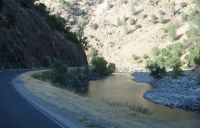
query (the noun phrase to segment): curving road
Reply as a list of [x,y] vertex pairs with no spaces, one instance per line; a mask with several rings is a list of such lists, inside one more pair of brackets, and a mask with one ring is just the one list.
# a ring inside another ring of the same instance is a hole
[[13,78],[18,75],[27,71],[28,70],[20,70],[18,71],[14,71],[0,72],[0,128],[60,128],[61,126],[56,123],[46,116],[39,111],[28,102],[16,91],[11,83],[12,78]]

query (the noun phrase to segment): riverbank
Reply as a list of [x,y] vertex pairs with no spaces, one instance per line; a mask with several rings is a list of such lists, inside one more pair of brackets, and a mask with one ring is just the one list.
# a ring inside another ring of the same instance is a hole
[[139,83],[145,83],[149,84],[155,88],[153,89],[148,91],[144,94],[144,98],[148,99],[148,100],[157,104],[160,104],[174,108],[179,108],[187,111],[194,112],[200,114],[200,87],[197,83],[196,77],[200,74],[199,70],[195,71],[184,71],[185,76],[182,76],[177,79],[172,79],[171,75],[169,74],[162,79],[160,80],[154,80],[151,76],[150,78],[149,73],[145,72],[136,72],[131,75],[135,77],[136,78],[132,79],[132,80]]
[[65,89],[61,89],[53,86],[49,83],[38,80],[31,77],[32,74],[41,72],[43,71],[35,71],[33,72],[28,72],[19,76],[13,80],[13,84],[16,89],[21,93],[35,105],[44,112],[46,113],[52,118],[56,120],[65,126],[71,127],[82,128],[94,127],[101,128],[130,128],[134,127],[139,128],[150,128],[148,127],[157,128],[161,128],[159,127],[166,128],[170,127],[173,128],[184,128],[191,127],[198,128],[199,120],[176,121],[176,122],[171,121],[167,121],[163,119],[158,118],[152,115],[144,115],[140,113],[131,110],[126,107],[121,107],[111,106],[102,101],[102,102],[87,97],[83,97],[73,93]]

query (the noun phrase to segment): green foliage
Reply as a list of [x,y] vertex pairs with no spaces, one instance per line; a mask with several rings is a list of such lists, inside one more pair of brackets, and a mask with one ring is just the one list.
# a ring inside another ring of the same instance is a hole
[[99,56],[92,58],[91,62],[95,67],[95,72],[99,75],[103,75],[107,74],[106,70],[107,72],[107,66],[106,68],[107,62],[103,57],[97,57]]
[[162,23],[166,22],[165,21],[163,12],[162,14],[161,12],[159,22]]
[[158,19],[153,13],[151,16],[151,21],[154,25],[155,24],[157,23],[157,19]]
[[98,54],[98,50],[92,47],[90,48],[88,53],[91,58],[96,57]]
[[51,28],[53,29],[57,29],[59,31],[64,32],[65,30],[65,26],[66,22],[65,19],[59,16],[53,15],[47,15],[46,17],[46,21]]
[[161,56],[160,56],[156,58],[155,61],[159,67],[165,67],[165,59]]
[[118,16],[117,23],[119,26],[122,26],[122,22]]
[[104,0],[98,0],[98,4],[100,4],[104,2]]
[[160,49],[156,47],[155,47],[153,48],[152,48],[151,52],[153,57],[155,57],[159,55],[160,53]]
[[161,79],[166,75],[166,71],[165,67],[161,67],[155,62],[151,61],[147,61],[146,66],[146,68],[150,70],[150,74],[153,78],[159,80],[157,79]]
[[40,12],[43,16],[47,16],[45,15],[49,14],[46,10],[47,8],[45,4],[41,3],[37,4],[39,3],[35,4],[34,6],[38,12]]
[[107,9],[111,9],[114,5],[109,3],[107,6]]
[[174,42],[174,38],[175,39],[177,35],[176,34],[176,27],[174,26],[170,26],[168,30],[168,36],[172,42],[173,40]]
[[130,25],[135,25],[137,21],[135,19],[131,18],[130,19]]
[[176,6],[175,2],[172,2],[171,5],[171,10],[174,14],[176,10],[175,8],[175,4]]
[[96,30],[98,29],[99,25],[96,23],[91,23],[90,26],[91,29]]
[[128,2],[128,0],[122,0],[122,3],[127,4]]
[[135,27],[137,29],[141,28],[142,26],[140,24],[136,24]]
[[169,55],[170,53],[170,51],[165,48],[163,48],[160,50],[160,54],[165,57]]
[[180,76],[184,76],[183,70],[179,67],[173,67],[173,73],[172,78],[176,79]]
[[149,57],[147,54],[143,54],[143,58],[146,59],[150,58]]
[[181,16],[183,22],[187,21],[188,17],[188,14],[187,13],[183,13],[182,11]]
[[122,25],[124,30],[124,34],[127,35],[128,34],[128,30],[126,20],[126,16],[125,15],[123,16]]
[[165,33],[168,33],[169,29],[172,28],[177,29],[182,26],[178,24],[172,24],[174,25],[170,25],[168,28],[164,29]]
[[188,17],[188,21],[194,24],[198,31],[200,31],[200,21],[199,23],[200,19],[200,11],[195,9],[193,9],[191,13],[190,13]]
[[181,62],[180,58],[176,57],[168,57],[167,59],[166,57],[166,62],[165,63],[166,67],[168,67],[172,69],[176,67],[180,67],[181,66]]
[[2,0],[0,0],[0,12],[1,12],[4,5],[4,1]]
[[113,73],[116,69],[116,67],[114,63],[110,63],[109,62],[108,67],[107,69],[108,73]]
[[138,60],[139,58],[140,57],[135,54],[132,54],[132,56],[134,60]]
[[186,56],[186,60],[188,61],[188,67],[193,68],[200,68],[200,44],[197,44],[195,47],[195,49],[190,51],[190,52],[191,53]]
[[31,6],[34,5],[35,0],[22,0],[21,3],[22,6],[24,7],[28,7],[30,4]]
[[194,38],[198,37],[199,35],[199,34],[198,30],[194,27],[193,27],[187,31],[186,32],[185,34],[189,37]]
[[15,13],[9,13],[6,15],[6,19],[9,21],[10,25],[11,25],[15,24],[16,20],[16,16]]
[[187,3],[185,2],[181,2],[180,5],[182,8],[187,6]]
[[62,87],[66,86],[64,85],[68,83],[68,79],[66,75],[67,71],[68,73],[68,69],[67,65],[62,62],[58,60],[55,60],[51,67],[52,69],[50,72],[52,76],[52,79],[51,79],[53,83],[57,83]]
[[176,43],[172,45],[173,49],[172,47],[173,52],[172,53],[173,57],[180,57],[182,54],[184,50],[184,45],[181,43]]
[[136,13],[133,1],[131,0],[131,2],[130,7],[131,5],[130,10],[131,15],[135,15],[135,11]]

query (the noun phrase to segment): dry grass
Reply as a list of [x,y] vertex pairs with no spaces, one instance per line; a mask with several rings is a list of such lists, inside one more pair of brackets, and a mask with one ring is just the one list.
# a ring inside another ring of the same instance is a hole
[[[188,125],[182,125],[183,122],[179,123],[169,122],[159,119],[153,116],[148,115],[144,115],[137,112],[131,110],[126,107],[117,107],[111,106],[103,102],[97,101],[93,99],[91,99],[87,97],[83,97],[75,94],[69,91],[63,89],[57,88],[53,86],[52,87],[50,83],[40,81],[31,77],[31,74],[38,72],[43,72],[41,71],[31,71],[33,72],[28,72],[24,74],[20,75],[20,79],[24,82],[24,86],[31,92],[38,97],[46,101],[56,105],[59,107],[68,111],[74,112],[81,115],[76,119],[79,120],[87,121],[90,119],[96,119],[98,122],[98,119],[105,120],[111,123],[112,124],[119,124],[128,127],[148,127],[150,126],[155,128],[158,127],[166,128],[171,127],[179,127],[179,126],[183,127],[190,126]],[[89,114],[85,117],[82,117],[84,116],[80,114],[84,112]],[[190,121],[186,123],[191,125],[196,123],[195,122],[195,121],[192,122]]]

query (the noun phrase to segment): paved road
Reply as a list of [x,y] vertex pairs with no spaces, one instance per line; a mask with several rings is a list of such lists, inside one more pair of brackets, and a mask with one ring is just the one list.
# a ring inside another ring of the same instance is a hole
[[22,73],[27,72],[23,70],[19,71],[16,71],[0,72],[0,128],[59,128],[61,127],[39,111],[35,108],[22,97],[14,88],[10,83],[13,77]]

